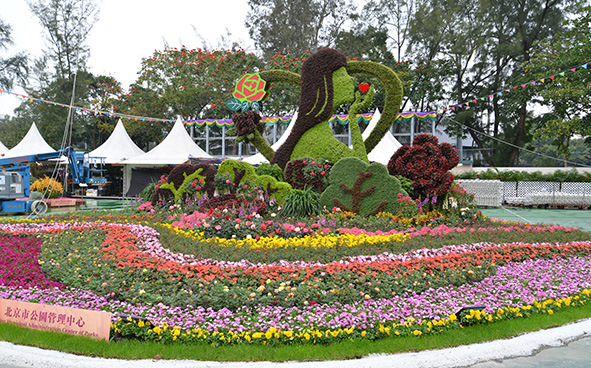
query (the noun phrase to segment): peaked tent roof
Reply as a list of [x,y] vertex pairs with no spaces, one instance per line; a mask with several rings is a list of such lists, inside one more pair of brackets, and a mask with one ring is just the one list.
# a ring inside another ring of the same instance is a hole
[[[380,142],[376,146],[368,155],[369,160],[381,163],[387,165],[390,159],[395,152],[402,146],[396,139],[389,130],[388,130]],[[373,116],[367,127],[362,134],[363,140],[367,139],[381,117],[381,113],[376,109],[376,110]]]
[[14,157],[38,154],[43,153],[55,152],[56,150],[51,147],[48,144],[41,135],[35,123],[33,123],[25,136],[16,146],[11,149],[6,153],[5,157]]
[[[283,134],[277,141],[277,142],[272,145],[273,151],[277,151],[288,137],[297,118],[297,112],[296,112],[290,122],[286,130]],[[243,161],[251,164],[256,165],[263,163],[268,163],[269,161],[260,153],[250,156],[246,157]]]
[[119,162],[123,164],[146,165],[158,165],[181,164],[189,160],[189,156],[211,158],[212,156],[203,151],[192,139],[187,132],[182,122],[179,117],[176,121],[173,127],[169,133],[161,143],[148,152],[144,154]]
[[1,141],[0,144],[0,156],[5,156],[9,150]]
[[116,164],[128,159],[136,157],[145,153],[145,152],[136,145],[129,136],[121,120],[119,120],[115,128],[107,140],[99,147],[89,153],[89,156],[94,157],[105,157],[104,163],[109,164]]

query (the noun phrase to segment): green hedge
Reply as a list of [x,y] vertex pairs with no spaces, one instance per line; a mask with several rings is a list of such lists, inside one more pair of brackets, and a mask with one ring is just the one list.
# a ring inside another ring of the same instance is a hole
[[472,170],[468,172],[460,174],[454,176],[456,180],[468,179],[497,180],[510,182],[517,181],[530,181],[553,182],[591,182],[591,173],[588,172],[580,173],[573,169],[566,171],[558,170],[553,173],[545,174],[539,171],[534,172],[516,171],[501,171],[491,169],[478,173]]

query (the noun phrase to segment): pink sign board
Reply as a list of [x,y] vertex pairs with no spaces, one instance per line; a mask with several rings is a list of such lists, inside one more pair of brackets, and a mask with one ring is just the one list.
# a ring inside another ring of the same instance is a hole
[[86,336],[109,341],[111,313],[100,311],[95,311],[66,307],[9,300],[4,299],[0,299],[0,322],[7,322],[20,326],[35,329],[56,331],[76,335]]

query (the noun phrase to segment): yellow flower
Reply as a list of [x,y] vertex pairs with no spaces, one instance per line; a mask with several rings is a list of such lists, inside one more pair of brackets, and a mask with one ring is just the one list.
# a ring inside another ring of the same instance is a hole
[[422,335],[422,332],[418,330],[414,330],[413,333],[415,336],[419,336]]

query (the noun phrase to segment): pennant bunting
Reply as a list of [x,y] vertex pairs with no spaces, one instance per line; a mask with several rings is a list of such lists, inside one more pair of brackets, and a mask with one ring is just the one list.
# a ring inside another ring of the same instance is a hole
[[[169,122],[174,122],[174,120],[162,119],[147,117],[140,117],[116,113],[112,113],[100,111],[90,110],[86,108],[73,106],[45,100],[39,99],[0,89],[0,94],[13,95],[22,99],[55,106],[59,106],[75,110],[76,111],[82,111],[85,113],[91,112],[95,115],[103,115],[122,118],[130,120],[145,122],[147,120],[150,122],[154,121]],[[518,88],[518,86],[513,86],[513,87],[487,95],[483,97],[476,98],[470,101],[454,106],[449,106],[452,111],[463,108],[464,106],[469,107],[470,103],[475,104],[480,100],[485,102],[485,98],[493,99],[495,94],[501,97],[505,91],[508,93]],[[536,86],[538,81],[542,83],[546,83],[547,78],[554,82],[556,74],[541,79],[537,81],[532,81],[520,85],[523,89],[529,84]],[[576,72],[577,68],[588,69],[588,64],[586,63],[577,67],[568,69],[571,72]],[[566,70],[558,73],[559,76],[565,76]],[[448,112],[447,107],[442,112]]]

